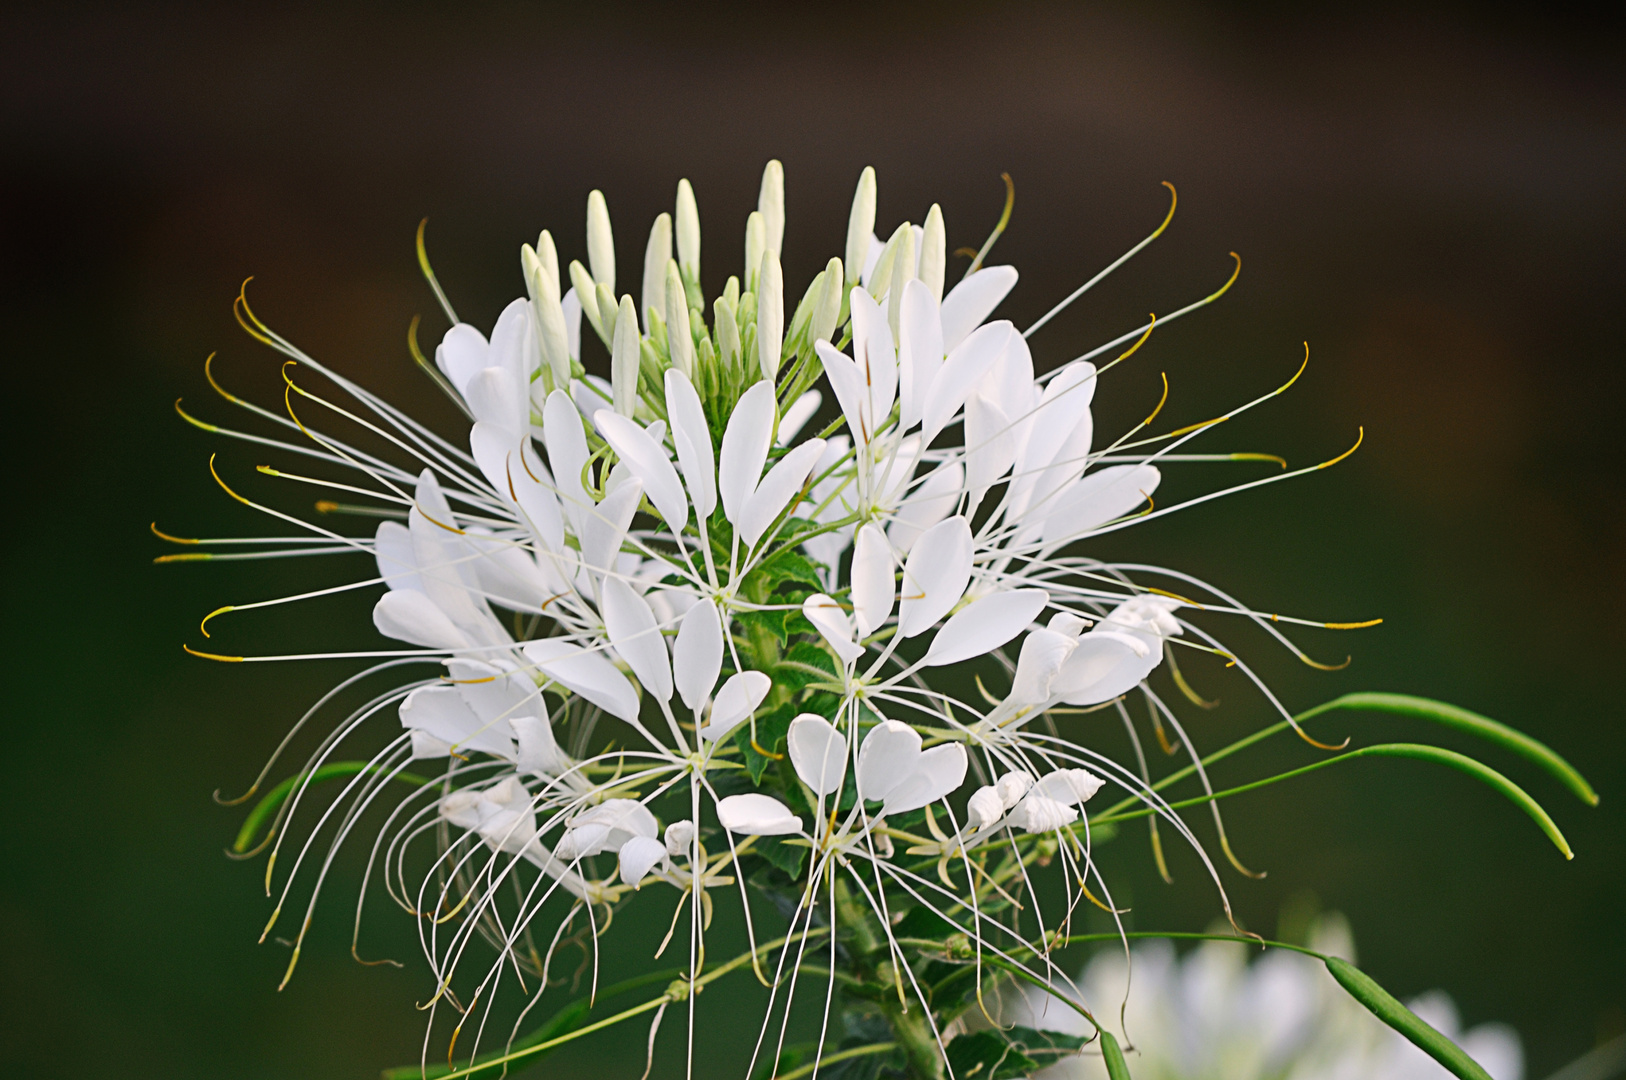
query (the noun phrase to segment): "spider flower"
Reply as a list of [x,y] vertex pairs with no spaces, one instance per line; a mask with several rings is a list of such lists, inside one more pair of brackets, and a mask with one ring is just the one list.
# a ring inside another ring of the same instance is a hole
[[[324,502],[311,520],[226,489],[301,535],[252,539],[258,557],[321,553],[350,560],[350,584],[221,610],[303,601],[349,589],[377,591],[372,625],[395,645],[338,654],[372,661],[322,697],[284,741],[279,756],[317,716],[343,710],[290,780],[260,798],[238,850],[272,848],[265,881],[276,902],[266,933],[300,896],[306,905],[287,970],[290,977],[337,851],[352,841],[370,849],[355,934],[376,882],[414,920],[435,987],[428,1008],[465,1072],[547,1049],[524,1031],[540,999],[560,997],[560,956],[579,954],[596,999],[599,946],[621,908],[667,890],[680,962],[665,993],[626,1015],[650,1015],[651,1054],[668,1004],[686,1002],[692,1028],[707,983],[747,964],[770,990],[754,1058],[794,1070],[786,1032],[800,982],[823,980],[815,1064],[829,1043],[931,1077],[956,1060],[960,1014],[981,1004],[985,980],[1012,974],[1065,990],[1049,952],[1085,901],[1118,916],[1093,848],[1110,837],[1112,812],[1085,816],[1103,787],[1115,790],[1159,822],[1193,847],[1228,913],[1221,876],[1193,830],[1153,784],[1139,734],[1148,725],[1213,794],[1197,752],[1160,685],[1164,675],[1199,705],[1174,660],[1177,649],[1218,654],[1256,684],[1287,725],[1296,723],[1219,634],[1228,621],[1254,624],[1302,657],[1281,626],[1322,624],[1255,611],[1179,570],[1092,557],[1090,541],[1233,491],[1314,470],[1285,471],[1154,506],[1163,468],[1277,460],[1267,455],[1186,450],[1216,424],[1287,389],[1243,399],[1211,422],[1154,435],[1155,415],[1109,441],[1097,437],[1091,407],[1100,381],[1161,326],[1219,297],[1217,293],[1038,374],[1026,332],[998,314],[1018,271],[982,263],[999,229],[958,282],[947,288],[946,224],[938,206],[878,237],[873,171],[860,179],[845,245],[795,300],[781,271],[785,178],[774,161],[747,224],[744,266],[708,301],[701,281],[699,204],[687,181],[645,243],[641,296],[618,292],[615,240],[604,195],[588,197],[586,259],[563,264],[549,231],[519,253],[523,288],[487,333],[457,318],[420,245],[420,263],[451,324],[423,367],[470,423],[450,439],[278,336],[238,298],[243,327],[288,358],[286,416],[220,392],[289,437],[199,427],[320,462],[320,477],[263,471],[364,502]],[[718,909],[750,937],[750,952],[724,965],[707,957]],[[1128,734],[1131,760],[1105,753],[1098,721],[1066,719],[1093,710]],[[378,520],[370,536],[336,530],[334,514]],[[515,1015],[492,1010],[512,993],[525,1002]]]

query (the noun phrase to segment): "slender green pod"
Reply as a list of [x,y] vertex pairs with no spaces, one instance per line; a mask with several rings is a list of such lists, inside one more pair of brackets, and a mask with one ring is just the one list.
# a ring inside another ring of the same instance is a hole
[[1336,957],[1328,956],[1324,962],[1329,972],[1347,992],[1374,1015],[1463,1080],[1492,1080],[1487,1072],[1452,1041],[1424,1021],[1358,968]]
[[1110,1080],[1132,1080],[1125,1058],[1114,1036],[1108,1030],[1100,1029],[1100,1043],[1103,1057]]
[[[380,767],[360,761],[328,763],[311,773],[303,773],[287,778],[266,794],[253,808],[244,822],[232,846],[232,851],[239,854],[248,852],[261,829],[272,815],[280,808],[297,786],[307,781],[312,785],[331,779],[352,777],[362,772],[378,772]],[[429,782],[427,778],[411,773],[399,772],[393,778],[417,787]]]

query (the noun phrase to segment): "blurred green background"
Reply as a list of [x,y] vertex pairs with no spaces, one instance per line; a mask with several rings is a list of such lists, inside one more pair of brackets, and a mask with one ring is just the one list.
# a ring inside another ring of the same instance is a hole
[[[1626,79],[1615,29],[1495,7],[1316,16],[1278,5],[1233,9],[1168,5],[736,8],[710,13],[524,6],[265,9],[12,7],[0,19],[0,300],[10,357],[3,393],[13,506],[4,535],[7,654],[19,679],[4,710],[10,777],[0,788],[0,1060],[25,1077],[363,1077],[418,1056],[425,971],[359,967],[348,956],[354,861],[343,865],[290,988],[275,992],[287,952],[254,943],[268,910],[255,865],[222,856],[241,818],[209,797],[243,789],[289,722],[345,665],[219,666],[181,653],[212,608],[344,580],[348,570],[309,562],[154,566],[149,521],[180,535],[231,535],[260,527],[209,480],[209,452],[245,491],[285,493],[250,470],[270,458],[185,427],[170,404],[228,419],[201,376],[208,352],[228,385],[277,408],[278,360],[235,328],[229,304],[245,275],[260,315],[314,355],[449,431],[456,419],[406,357],[405,326],[421,312],[431,342],[444,327],[412,259],[412,231],[426,214],[435,266],[463,317],[483,327],[520,291],[517,246],[550,226],[566,258],[582,256],[586,191],[601,186],[615,218],[623,282],[634,279],[649,222],[687,175],[702,207],[708,288],[736,266],[763,161],[777,155],[787,172],[786,277],[796,292],[840,246],[860,167],[877,166],[883,225],[944,205],[951,247],[981,243],[1014,176],[1016,215],[994,254],[1023,273],[1003,311],[1023,326],[1161,220],[1166,178],[1180,187],[1180,209],[1167,236],[1034,339],[1042,368],[1212,290],[1241,253],[1243,276],[1222,304],[1161,331],[1097,395],[1100,432],[1138,422],[1170,377],[1169,423],[1199,422],[1286,379],[1310,340],[1311,366],[1289,395],[1209,438],[1216,448],[1270,451],[1305,464],[1341,453],[1364,424],[1365,446],[1340,467],[1121,534],[1102,550],[1202,574],[1258,607],[1331,620],[1386,619],[1363,633],[1300,635],[1314,656],[1355,663],[1329,675],[1240,639],[1291,708],[1357,688],[1443,696],[1523,728],[1570,757],[1604,797],[1589,811],[1518,759],[1485,755],[1552,810],[1578,855],[1567,865],[1518,811],[1466,778],[1403,761],[1362,762],[1235,800],[1228,817],[1239,856],[1269,877],[1225,879],[1243,921],[1268,932],[1285,900],[1307,890],[1352,918],[1364,965],[1401,996],[1444,986],[1471,1022],[1504,1019],[1522,1032],[1533,1078],[1626,1028],[1626,776],[1620,695],[1626,486],[1622,448],[1626,271]],[[1132,829],[1107,854],[1140,928],[1202,929],[1219,910],[1193,859],[1177,854],[1165,887]],[[366,641],[369,595],[217,621],[212,647],[247,653]],[[1192,720],[1194,738],[1211,748],[1269,719],[1236,674],[1192,664],[1191,680],[1223,706]],[[701,1073],[732,1068],[755,1029],[753,988],[703,998]],[[638,1075],[643,1028],[554,1057],[551,1075]],[[607,969],[636,971],[664,928],[665,913],[620,928]],[[1221,784],[1312,759],[1308,747],[1286,741],[1218,771]],[[372,955],[412,956],[409,925],[378,906],[364,942]],[[1351,714],[1320,729],[1368,741],[1439,734]],[[674,1025],[659,1067],[681,1072]]]

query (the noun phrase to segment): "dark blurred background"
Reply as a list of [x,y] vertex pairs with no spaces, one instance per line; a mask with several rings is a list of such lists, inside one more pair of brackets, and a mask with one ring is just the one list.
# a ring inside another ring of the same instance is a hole
[[[384,6],[341,10],[18,8],[0,17],[0,309],[9,344],[3,395],[13,508],[4,531],[10,776],[0,788],[0,1059],[25,1076],[363,1077],[418,1056],[426,971],[359,967],[347,956],[356,864],[344,862],[291,987],[276,993],[286,950],[258,945],[263,867],[222,857],[241,817],[209,797],[244,789],[292,717],[345,666],[219,666],[181,653],[210,609],[346,580],[350,571],[313,562],[157,566],[149,521],[180,535],[233,535],[262,528],[209,480],[208,453],[243,491],[309,507],[250,470],[272,456],[186,428],[170,405],[235,420],[201,375],[208,352],[227,385],[278,409],[278,359],[235,328],[230,302],[244,276],[261,317],[318,357],[450,432],[456,417],[408,361],[405,326],[421,312],[430,343],[446,326],[414,265],[412,233],[424,215],[437,270],[462,316],[485,328],[521,289],[516,250],[547,225],[567,258],[584,257],[584,196],[601,186],[616,222],[622,289],[636,288],[648,224],[687,175],[702,207],[708,289],[736,268],[763,161],[779,156],[787,173],[786,275],[796,293],[841,243],[860,167],[878,168],[881,231],[942,202],[952,247],[981,244],[1013,175],[1016,214],[993,256],[1023,273],[1003,312],[1024,325],[1161,221],[1171,180],[1181,207],[1166,236],[1034,339],[1043,368],[1214,289],[1241,253],[1242,278],[1221,304],[1159,332],[1097,395],[1099,432],[1138,422],[1170,377],[1169,424],[1198,422],[1284,381],[1310,341],[1311,366],[1290,394],[1208,438],[1212,448],[1278,452],[1299,465],[1341,453],[1364,424],[1365,446],[1339,467],[1118,536],[1104,550],[1202,573],[1258,607],[1331,620],[1386,619],[1373,631],[1299,635],[1314,656],[1355,663],[1329,675],[1239,638],[1293,709],[1357,688],[1443,696],[1524,728],[1576,762],[1604,797],[1589,810],[1521,761],[1410,725],[1348,714],[1320,731],[1361,741],[1429,737],[1479,753],[1546,803],[1578,852],[1567,865],[1516,809],[1466,778],[1403,761],[1363,762],[1235,800],[1227,812],[1238,854],[1270,877],[1225,879],[1244,922],[1270,932],[1285,901],[1308,892],[1352,918],[1364,965],[1401,996],[1444,986],[1471,1022],[1505,1020],[1523,1033],[1533,1079],[1626,1028],[1626,775],[1620,687],[1626,522],[1622,465],[1626,102],[1619,33],[1587,21],[1478,6],[1324,15],[1285,5],[1233,9],[1173,3],[1095,7],[998,5],[698,9]],[[1219,909],[1194,860],[1173,854],[1174,887],[1156,880],[1140,831],[1126,831],[1107,858],[1140,928],[1202,929]],[[211,648],[248,653],[366,642],[368,595],[216,621]],[[1195,739],[1211,748],[1270,719],[1237,674],[1191,663],[1191,680],[1224,705],[1191,721]],[[555,1075],[638,1074],[643,1028],[554,1057]],[[703,1073],[734,1067],[753,1023],[720,988],[702,1037]],[[1285,742],[1219,770],[1221,784],[1312,759],[1307,746]],[[377,907],[366,951],[411,958],[408,920]],[[664,926],[628,926],[607,964],[636,971]],[[1260,475],[1258,466],[1195,466],[1187,485]],[[681,1069],[674,1024],[660,1066]]]

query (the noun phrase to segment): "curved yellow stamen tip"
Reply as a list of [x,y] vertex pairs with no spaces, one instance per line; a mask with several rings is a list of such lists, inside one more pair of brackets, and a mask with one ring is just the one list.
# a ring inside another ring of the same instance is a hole
[[239,295],[233,302],[233,313],[240,325],[248,334],[265,345],[274,345],[269,329],[254,315],[246,297],[246,287],[253,278],[252,274],[242,282]]
[[1153,587],[1147,586],[1144,590],[1149,593],[1174,599],[1197,608],[1201,610],[1205,610],[1204,605],[1179,594]]
[[218,353],[211,353],[205,360],[205,373],[206,379],[214,390],[227,400],[235,404],[243,404],[242,400],[224,389],[212,375],[212,362],[216,357]]
[[1348,450],[1336,457],[1320,464],[1315,467],[1319,470],[1327,468],[1340,462],[1352,455],[1360,446],[1364,440],[1364,426],[1358,428],[1358,437],[1356,443]]
[[[1158,404],[1140,426],[1148,426],[1159,413],[1166,403],[1169,395],[1169,385],[1166,372],[1160,372],[1163,384],[1162,396]],[[1125,356],[1130,355],[1126,352]]]
[[314,503],[315,509],[318,513],[326,514],[334,512],[338,510],[340,504],[336,502],[328,500],[319,500]]
[[1329,744],[1321,742],[1308,735],[1304,730],[1295,724],[1294,729],[1301,738],[1309,744],[1319,749],[1327,751],[1341,751],[1350,745],[1351,740],[1348,736],[1340,744]]
[[1232,850],[1226,836],[1221,835],[1221,844],[1223,852],[1233,867],[1246,876],[1258,880],[1267,877],[1266,872],[1253,872],[1241,863]]
[[1207,427],[1216,425],[1229,419],[1229,416],[1222,416],[1213,419],[1184,427],[1167,433],[1166,438],[1172,438],[1187,434]]
[[187,545],[198,545],[201,541],[197,539],[182,538],[170,535],[158,529],[154,521],[150,526],[151,531],[159,538],[172,543]]
[[264,465],[256,466],[256,471],[269,476],[278,477],[283,476],[278,470],[270,466]]
[[208,621],[221,614],[234,610],[234,606],[227,605],[219,608],[206,615],[200,624],[200,630],[206,638],[211,637],[206,628]]
[[1283,469],[1287,468],[1286,459],[1277,455],[1255,452],[1237,452],[1229,455],[1231,460],[1244,461],[1268,461],[1276,463]]
[[188,645],[183,643],[183,650],[191,655],[220,662],[233,663],[245,662],[245,658],[241,656],[232,656],[209,653],[191,649]]
[[1160,235],[1168,226],[1171,222],[1176,210],[1178,198],[1175,186],[1170,182],[1165,180],[1160,183],[1169,189],[1171,196],[1171,203],[1164,221],[1152,235],[1154,238]]
[[1205,304],[1214,301],[1226,293],[1239,277],[1241,262],[1239,254],[1233,251],[1229,253],[1235,262],[1232,274],[1225,284],[1214,293],[1205,298]]
[[215,466],[215,454],[211,454],[209,461],[209,470],[216,481],[228,495],[245,505],[254,506],[252,502],[232,490],[219,476]]
[[207,552],[189,552],[172,554],[155,557],[153,561],[156,564],[187,561],[206,561],[212,559],[213,555]]
[[1323,623],[1324,628],[1344,630],[1365,628],[1381,624],[1384,620],[1380,618],[1357,622],[1329,622]]
[[1276,391],[1277,394],[1283,393],[1293,385],[1302,374],[1307,367],[1309,356],[1309,349],[1308,342],[1304,341],[1305,355],[1300,367],[1291,378]]
[[1114,364],[1130,357],[1148,340],[1156,326],[1157,318],[1155,312],[1149,313],[1150,323],[1139,339],[1127,350],[1115,359]]
[[772,752],[761,747],[754,738],[750,742],[752,749],[762,756],[776,761],[784,759],[785,755]]
[[181,407],[181,399],[177,398],[174,405],[175,411],[187,422],[200,429],[214,434],[220,430],[217,426],[204,422],[186,413]]
[[1349,667],[1352,662],[1352,656],[1347,656],[1344,662],[1334,665],[1325,664],[1314,660],[1305,654],[1301,653],[1297,656],[1304,664],[1323,671],[1338,671]]

